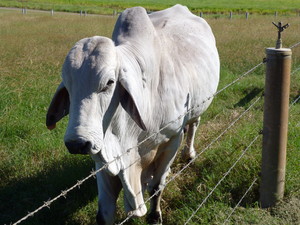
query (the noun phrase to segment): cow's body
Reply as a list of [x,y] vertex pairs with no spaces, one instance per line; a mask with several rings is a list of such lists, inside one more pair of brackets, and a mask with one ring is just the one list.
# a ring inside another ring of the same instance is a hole
[[161,222],[161,213],[159,204],[164,183],[169,170],[183,137],[183,128],[188,126],[187,147],[184,151],[184,157],[193,157],[195,153],[193,146],[194,135],[199,122],[199,117],[208,107],[217,88],[219,77],[219,60],[214,37],[208,24],[202,19],[191,14],[186,7],[177,5],[169,9],[148,15],[144,9],[139,7],[128,9],[121,14],[116,24],[113,34],[113,43],[109,38],[99,37],[94,37],[81,40],[73,48],[67,56],[62,73],[63,81],[52,101],[47,116],[47,126],[53,128],[56,122],[69,112],[70,116],[68,128],[65,137],[65,143],[71,153],[89,153],[95,161],[98,169],[108,162],[108,169],[97,174],[97,179],[99,195],[99,211],[97,217],[99,224],[113,224],[117,198],[122,187],[124,188],[124,199],[126,211],[132,213],[136,216],[143,216],[147,210],[144,204],[143,193],[147,188],[151,195],[160,189],[159,193],[151,201],[151,209],[147,220],[151,223]]

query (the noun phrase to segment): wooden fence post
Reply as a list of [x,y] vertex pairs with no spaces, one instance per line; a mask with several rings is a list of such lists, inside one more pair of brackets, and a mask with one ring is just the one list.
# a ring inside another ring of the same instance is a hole
[[290,81],[291,59],[292,52],[291,49],[279,47],[281,48],[266,48],[267,59],[266,66],[265,92],[263,136],[262,167],[261,173],[260,198],[260,203],[262,208],[266,208],[274,206],[278,200],[282,198],[284,194],[285,177],[286,157],[287,136],[288,126],[289,99]]

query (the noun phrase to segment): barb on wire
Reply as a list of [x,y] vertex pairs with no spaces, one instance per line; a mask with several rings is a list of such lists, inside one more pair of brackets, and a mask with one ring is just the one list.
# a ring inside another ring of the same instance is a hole
[[198,211],[204,204],[212,194],[215,190],[228,175],[236,165],[246,153],[253,144],[259,137],[261,135],[257,135],[246,148],[239,157],[236,161],[229,169],[219,181],[206,197],[197,208],[188,219],[185,223],[185,225],[189,223],[189,222],[195,215]]
[[226,219],[223,224],[224,225],[226,224],[232,215],[240,204],[248,193],[252,188],[258,179],[259,178],[255,178],[254,180],[244,194],[236,205],[232,210]]
[[[222,132],[208,145],[201,151],[180,170],[175,174],[167,181],[152,195],[141,205],[139,207],[143,206],[144,205],[148,202],[161,191],[171,182],[174,180],[185,170],[202,154],[207,150],[215,143],[226,133],[230,130],[231,126],[232,127],[252,108],[253,108],[262,97],[263,96],[259,96],[248,108],[231,123],[229,125],[226,129]],[[130,219],[133,215],[128,215],[122,222],[117,225],[122,225]]]

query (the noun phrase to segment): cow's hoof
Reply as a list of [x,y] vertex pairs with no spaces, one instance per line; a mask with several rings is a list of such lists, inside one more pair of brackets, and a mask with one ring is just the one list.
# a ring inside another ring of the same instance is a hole
[[150,212],[152,213],[148,214],[147,218],[147,222],[148,224],[157,225],[161,225],[162,223],[162,217],[160,212]]
[[185,147],[182,151],[181,154],[181,158],[183,162],[189,162],[193,160],[196,156],[196,152],[194,148],[195,147],[187,148],[189,147]]
[[104,219],[101,213],[98,212],[96,218],[97,225],[106,224]]

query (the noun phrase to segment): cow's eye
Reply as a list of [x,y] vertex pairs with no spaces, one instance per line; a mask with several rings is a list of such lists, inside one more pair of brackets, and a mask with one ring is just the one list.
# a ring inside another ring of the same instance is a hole
[[107,83],[105,87],[100,90],[100,93],[103,92],[107,91],[110,87],[111,86],[113,85],[115,81],[112,79],[110,79]]
[[110,85],[114,84],[114,80],[110,79],[107,83],[107,86],[112,86]]

